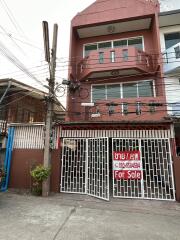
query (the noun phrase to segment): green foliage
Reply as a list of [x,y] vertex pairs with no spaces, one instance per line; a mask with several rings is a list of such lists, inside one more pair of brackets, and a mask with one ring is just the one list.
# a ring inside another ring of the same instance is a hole
[[31,169],[30,173],[33,179],[37,182],[41,183],[48,178],[51,172],[51,169],[49,168],[47,168],[42,165],[40,165],[36,166],[32,171]]

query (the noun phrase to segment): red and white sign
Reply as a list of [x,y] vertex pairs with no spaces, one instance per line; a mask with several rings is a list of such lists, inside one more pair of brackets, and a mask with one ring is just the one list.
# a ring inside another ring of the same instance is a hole
[[123,179],[126,180],[132,180],[136,179],[141,180],[142,176],[141,170],[134,170],[136,171],[128,170],[130,171],[125,170],[121,171],[115,170],[114,173],[114,178],[117,180]]
[[138,161],[139,160],[140,162],[140,151],[118,151],[120,152],[115,152],[113,153],[114,159],[114,160],[125,161],[129,161],[127,160],[131,161],[134,160]]
[[113,152],[113,164],[114,178],[117,180],[123,179],[126,180],[131,180],[136,179],[141,180],[142,178],[142,166],[140,154],[140,151],[121,151],[117,152]]

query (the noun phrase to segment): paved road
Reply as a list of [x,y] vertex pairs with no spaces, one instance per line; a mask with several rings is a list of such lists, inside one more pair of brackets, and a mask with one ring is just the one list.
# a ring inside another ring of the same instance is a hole
[[77,195],[60,194],[54,195],[48,198],[35,197],[28,195],[22,195],[10,192],[8,193],[0,193],[0,240],[83,240],[159,240],[180,240],[180,204],[173,202],[152,201],[116,199],[110,202],[106,202],[89,197]]

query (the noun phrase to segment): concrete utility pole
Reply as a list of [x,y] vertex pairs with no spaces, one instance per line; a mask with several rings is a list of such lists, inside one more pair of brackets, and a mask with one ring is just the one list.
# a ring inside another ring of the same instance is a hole
[[[52,45],[51,54],[50,55],[49,42],[49,34],[48,23],[44,21],[43,24],[44,47],[45,51],[45,60],[48,62],[49,66],[49,72],[50,76],[49,81],[49,92],[47,100],[47,110],[45,128],[45,136],[44,157],[44,167],[50,167],[51,165],[51,159],[50,142],[50,138],[52,131],[52,124],[54,100],[54,94],[55,78],[56,58],[57,46],[58,26],[57,24],[54,24],[53,35],[53,41]],[[43,184],[42,194],[44,197],[49,196],[50,188],[50,176]]]

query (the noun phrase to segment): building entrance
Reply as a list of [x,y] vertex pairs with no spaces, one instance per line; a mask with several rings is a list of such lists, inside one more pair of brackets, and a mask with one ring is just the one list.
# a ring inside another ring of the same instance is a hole
[[61,182],[61,192],[77,193],[86,194],[105,200],[109,200],[109,161],[108,142],[108,138],[94,138],[84,139],[64,139],[63,142],[62,163]]
[[114,138],[63,138],[62,161],[61,184],[61,192],[72,193],[87,194],[105,200],[109,200],[110,191],[114,197],[118,198],[138,198],[145,199],[168,200],[175,200],[175,195],[173,173],[169,139],[150,139]]

